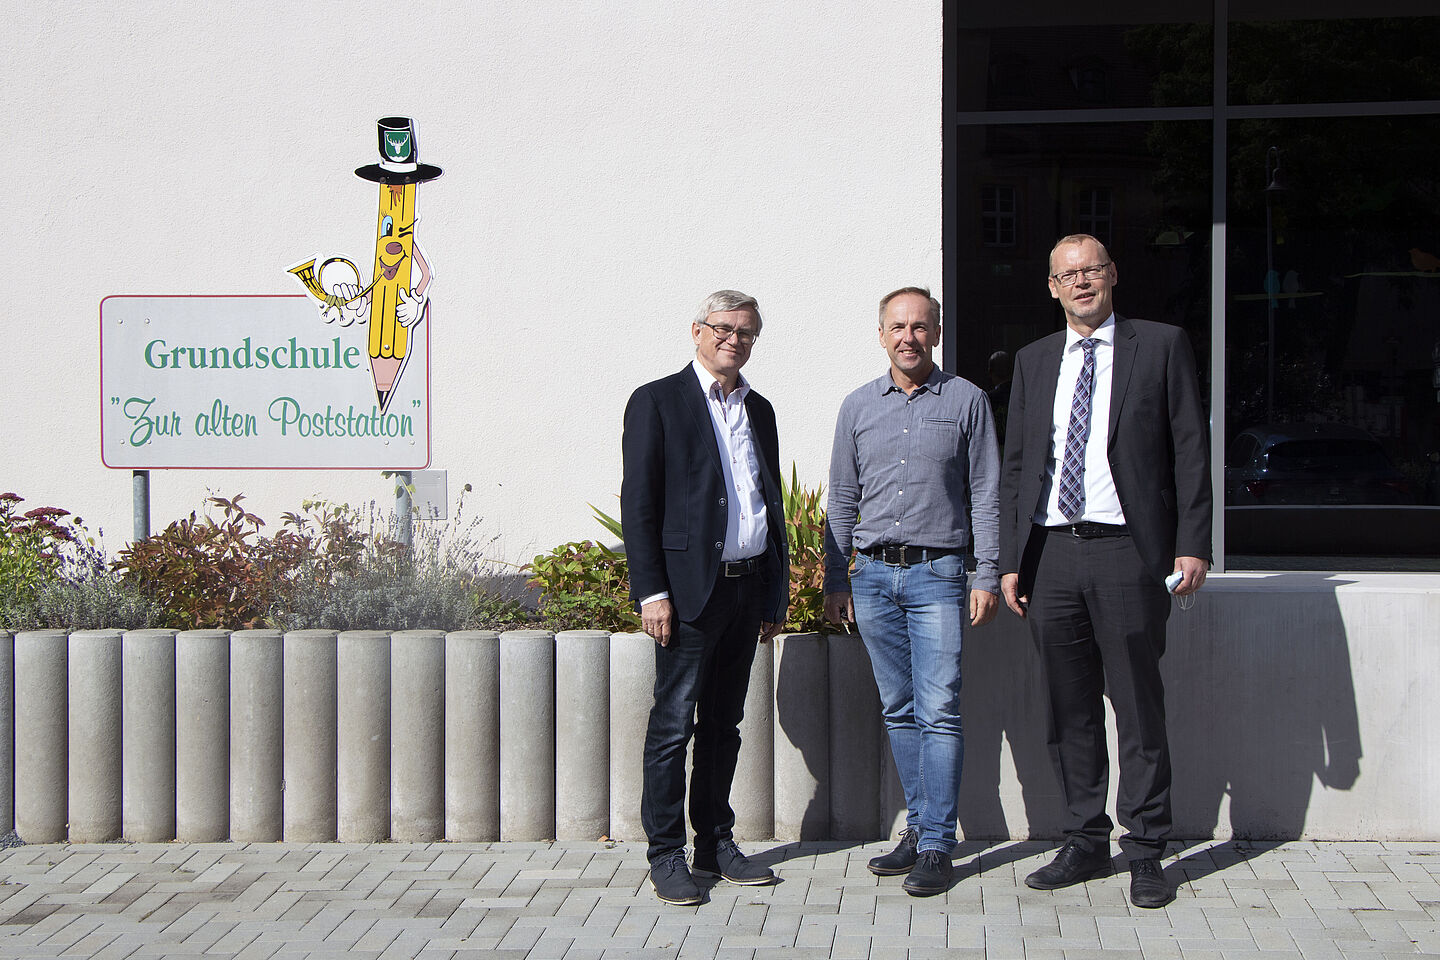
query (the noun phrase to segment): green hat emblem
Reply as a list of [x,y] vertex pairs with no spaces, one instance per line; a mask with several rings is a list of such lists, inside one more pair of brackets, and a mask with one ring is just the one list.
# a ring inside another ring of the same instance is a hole
[[411,159],[412,151],[412,142],[410,130],[386,130],[384,134],[384,142],[387,159],[397,162],[404,162]]

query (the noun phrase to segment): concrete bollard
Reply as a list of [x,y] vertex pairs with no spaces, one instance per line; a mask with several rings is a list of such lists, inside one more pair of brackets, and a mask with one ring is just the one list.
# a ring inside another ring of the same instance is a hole
[[391,639],[391,809],[390,836],[395,841],[433,842],[445,838],[445,634],[437,630],[415,630],[395,633]]
[[519,630],[504,632],[500,638],[500,803],[502,840],[543,840],[555,837],[555,636],[547,631]]
[[804,840],[824,838],[829,828],[829,810],[828,663],[826,639],[818,634],[808,633],[777,637],[775,673],[775,707],[778,726],[774,743],[775,838],[781,840]]
[[283,835],[283,804],[284,660],[282,635],[277,631],[255,629],[234,632],[230,641],[230,839],[237,842],[279,841]]
[[19,632],[14,639],[15,677],[15,827],[20,838],[28,843],[56,843],[66,840],[68,784],[68,636],[61,630]]
[[7,833],[13,828],[15,820],[14,799],[14,720],[14,636],[6,631],[0,631],[0,829]]
[[774,641],[757,645],[749,681],[743,719],[740,725],[741,747],[731,794],[731,802],[736,815],[735,834],[741,840],[768,840],[774,837],[774,661],[775,645]]
[[172,630],[128,630],[122,638],[122,823],[124,839],[133,842],[158,842],[176,839],[176,632]]
[[612,634],[610,641],[609,755],[610,769],[610,836],[616,839],[644,841],[646,836],[640,818],[643,780],[643,754],[649,714],[652,705],[655,673],[655,640],[643,633]]
[[121,730],[122,726],[122,634],[115,630],[89,630],[72,633],[69,640],[68,704],[69,708],[69,839],[73,842],[100,842],[119,839],[122,832]]
[[192,630],[179,633],[175,646],[175,715],[176,759],[175,838],[188,842],[218,842],[229,838],[230,760],[230,633],[218,630]]
[[492,631],[456,631],[445,636],[445,706],[444,717],[445,837],[452,841],[498,841],[500,837],[499,763],[500,759],[499,634]]
[[556,839],[593,840],[609,835],[609,739],[610,635],[602,631],[563,631],[555,637],[556,767]]
[[[336,773],[336,836],[343,842],[366,843],[387,839],[390,828],[390,782],[391,670],[390,637],[385,631],[356,631],[341,632],[336,642],[336,704],[338,723],[334,760]],[[290,839],[289,801],[289,770],[290,730],[287,724],[287,839]],[[291,707],[287,683],[287,716]],[[287,635],[287,661],[289,654],[289,639]]]
[[880,786],[882,722],[878,694],[867,652],[858,636],[836,635],[828,636],[830,821],[828,836],[832,839],[872,840],[884,836],[880,822]]
[[337,633],[326,630],[289,631],[284,638],[284,795],[283,800],[284,840],[288,842],[315,842],[336,840],[337,830]]

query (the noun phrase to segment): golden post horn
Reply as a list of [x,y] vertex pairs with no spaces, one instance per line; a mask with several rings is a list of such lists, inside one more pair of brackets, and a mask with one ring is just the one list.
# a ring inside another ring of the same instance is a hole
[[314,258],[289,269],[300,281],[308,292],[327,306],[337,308],[361,299],[369,294],[374,286],[374,282],[362,289],[354,296],[348,298],[326,291],[321,284],[319,275],[328,266],[334,263],[341,263],[347,266],[354,272],[357,285],[360,281],[360,272],[354,263],[343,257],[334,257],[327,259],[316,271]]

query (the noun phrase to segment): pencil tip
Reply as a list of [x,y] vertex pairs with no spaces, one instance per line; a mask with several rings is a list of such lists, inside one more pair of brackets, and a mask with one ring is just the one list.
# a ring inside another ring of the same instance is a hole
[[382,414],[386,412],[388,401],[393,391],[381,390],[377,389],[376,393],[377,397],[377,402],[379,409]]

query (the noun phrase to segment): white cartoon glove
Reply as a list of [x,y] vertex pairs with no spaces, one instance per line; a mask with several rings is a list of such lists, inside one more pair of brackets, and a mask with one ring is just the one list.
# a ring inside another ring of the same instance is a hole
[[[364,324],[369,306],[369,296],[337,307],[322,303],[320,309],[322,320],[327,323],[339,322],[340,326],[347,327],[357,323]],[[360,293],[359,284],[337,283],[330,293],[349,301]]]
[[414,326],[423,318],[428,305],[428,296],[417,292],[401,289],[397,291],[396,319],[404,327],[408,328]]

